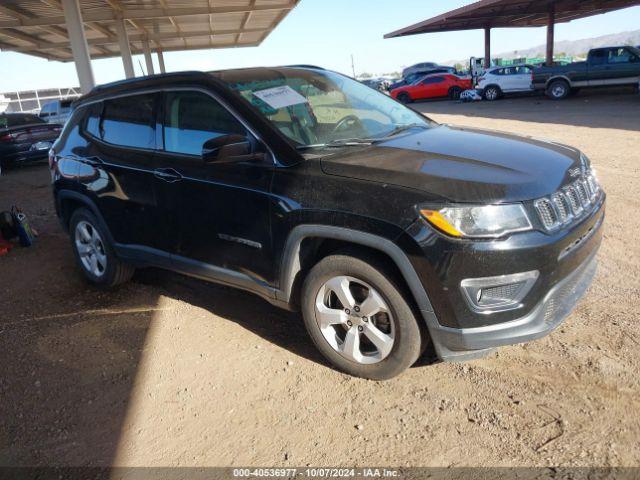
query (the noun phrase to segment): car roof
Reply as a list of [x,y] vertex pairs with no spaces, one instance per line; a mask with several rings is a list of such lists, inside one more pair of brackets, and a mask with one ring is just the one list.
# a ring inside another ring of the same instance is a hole
[[91,91],[74,102],[74,106],[80,105],[92,100],[104,99],[110,96],[136,89],[154,88],[169,84],[203,81],[216,81],[221,84],[222,77],[226,75],[255,72],[255,73],[274,72],[283,72],[294,70],[324,70],[323,68],[310,65],[294,65],[292,66],[270,67],[256,67],[235,69],[219,70],[206,72],[202,71],[187,71],[159,74],[122,80],[96,86]]

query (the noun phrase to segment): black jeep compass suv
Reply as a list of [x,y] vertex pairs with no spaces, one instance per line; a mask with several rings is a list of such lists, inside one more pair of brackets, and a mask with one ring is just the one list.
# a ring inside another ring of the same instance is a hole
[[99,86],[75,104],[74,113],[50,153],[55,204],[83,274],[94,284],[107,287],[129,280],[136,267],[155,266],[247,290],[282,308],[300,309],[313,343],[336,366],[349,374],[376,379],[392,378],[413,364],[430,341],[441,360],[462,360],[481,356],[494,347],[539,338],[558,326],[592,282],[602,233],[605,197],[585,155],[565,145],[495,132],[440,125],[350,78],[315,67],[285,67],[160,75]]

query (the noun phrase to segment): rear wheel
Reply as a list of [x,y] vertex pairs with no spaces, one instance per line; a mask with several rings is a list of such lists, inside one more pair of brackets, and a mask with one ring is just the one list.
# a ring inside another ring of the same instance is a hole
[[339,369],[354,376],[378,380],[389,379],[401,373],[415,363],[421,352],[421,332],[412,310],[389,273],[373,259],[362,259],[347,255],[333,255],[322,260],[311,270],[304,281],[302,293],[302,310],[306,327],[313,341],[322,354]]
[[502,93],[499,87],[495,86],[488,86],[484,91],[484,96],[485,100],[490,101],[494,101],[499,99]]
[[567,98],[571,92],[569,84],[564,80],[556,80],[551,82],[547,89],[547,96],[554,100],[561,100]]
[[398,95],[397,98],[401,103],[406,104],[412,103],[413,101],[409,94],[404,92]]
[[451,100],[459,100],[461,95],[463,91],[460,87],[452,87],[449,91],[449,96]]
[[72,246],[77,263],[86,278],[92,283],[101,287],[112,287],[130,280],[135,270],[132,266],[123,262],[117,258],[105,232],[101,227],[95,216],[88,209],[80,208],[73,213],[70,222],[70,227]]

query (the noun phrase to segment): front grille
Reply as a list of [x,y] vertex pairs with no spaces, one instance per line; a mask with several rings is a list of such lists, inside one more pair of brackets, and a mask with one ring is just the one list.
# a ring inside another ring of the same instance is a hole
[[544,229],[551,232],[572,224],[593,210],[600,192],[600,187],[596,179],[591,172],[587,172],[587,174],[548,197],[539,199],[534,202],[534,206],[538,214],[539,219]]

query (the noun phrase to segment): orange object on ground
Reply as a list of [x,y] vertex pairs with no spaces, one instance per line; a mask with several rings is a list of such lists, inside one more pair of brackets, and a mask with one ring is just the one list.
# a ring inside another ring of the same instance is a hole
[[2,256],[6,254],[13,248],[12,244],[0,238],[0,256]]

